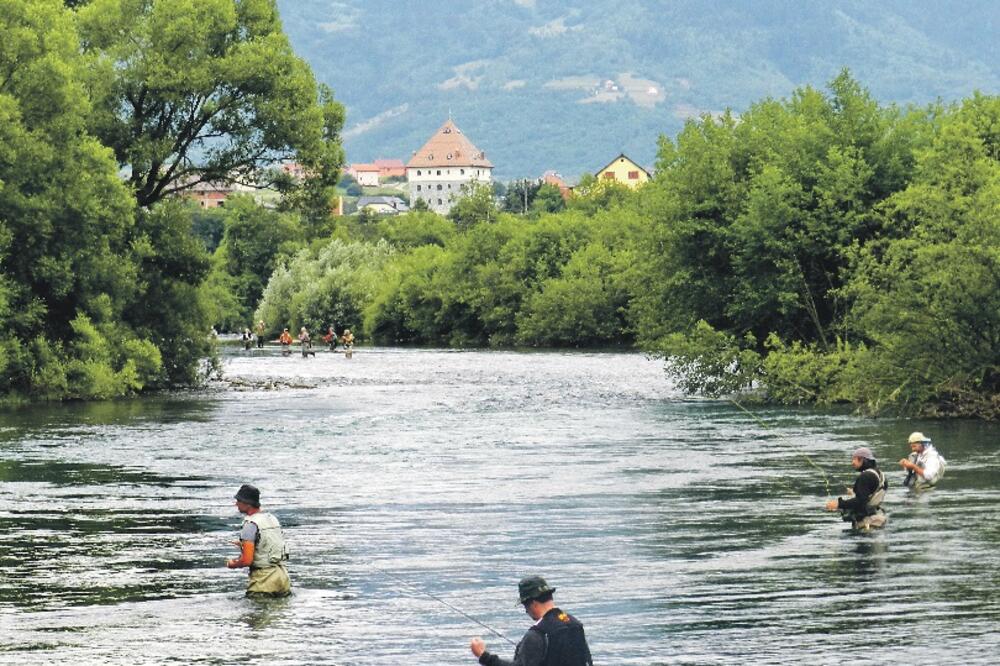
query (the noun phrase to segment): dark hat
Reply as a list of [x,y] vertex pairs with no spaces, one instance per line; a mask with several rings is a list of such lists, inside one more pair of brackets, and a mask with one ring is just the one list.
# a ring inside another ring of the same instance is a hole
[[522,579],[518,584],[519,594],[519,604],[523,604],[529,601],[548,593],[554,593],[556,588],[550,587],[542,577],[538,576],[530,576]]
[[260,504],[260,491],[255,486],[248,484],[243,484],[239,489],[235,497],[236,500],[259,508]]

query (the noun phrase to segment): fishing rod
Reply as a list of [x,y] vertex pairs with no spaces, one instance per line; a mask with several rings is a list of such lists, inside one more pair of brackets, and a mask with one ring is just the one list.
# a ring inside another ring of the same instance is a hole
[[[832,496],[829,479],[825,471],[808,456],[800,452],[797,454],[805,459],[807,463],[817,469],[822,475],[828,496]],[[733,398],[729,398],[730,402],[749,416],[762,427],[768,430],[773,429],[767,424]]]
[[408,581],[381,568],[373,563],[370,563],[370,566],[386,576],[395,580],[413,593],[429,597],[469,620],[480,626],[512,645],[516,647],[516,644],[504,635],[493,628],[468,614],[441,598],[425,590],[416,587]]

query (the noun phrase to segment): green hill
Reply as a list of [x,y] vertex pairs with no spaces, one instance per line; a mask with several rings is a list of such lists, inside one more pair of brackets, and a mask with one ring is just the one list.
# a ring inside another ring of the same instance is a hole
[[503,180],[556,170],[569,177],[599,169],[621,151],[652,167],[659,134],[674,135],[688,116],[730,108],[738,112],[759,98],[785,96],[801,84],[822,87],[845,66],[882,102],[915,103],[962,98],[977,89],[990,94],[1000,90],[1000,53],[995,36],[1000,28],[1000,4],[990,0],[823,0],[731,2],[718,0],[619,0],[603,3],[582,3],[565,0],[278,0],[283,21],[295,47],[348,108],[345,142],[349,161],[365,162],[381,156],[407,159],[451,113],[456,122],[496,166],[495,176]]

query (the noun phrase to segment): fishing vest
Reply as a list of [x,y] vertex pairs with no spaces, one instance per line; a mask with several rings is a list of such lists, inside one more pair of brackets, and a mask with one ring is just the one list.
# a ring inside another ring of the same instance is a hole
[[870,468],[864,471],[875,473],[878,479],[878,485],[877,489],[869,498],[865,507],[866,515],[872,515],[878,512],[886,494],[887,486],[887,482],[885,478],[884,473],[876,468]]
[[593,666],[592,658],[586,640],[583,626],[578,620],[558,609],[549,612],[536,624],[532,626],[531,630],[537,631],[544,636],[546,648],[542,666]]
[[257,512],[251,516],[247,516],[244,521],[244,525],[248,522],[255,524],[259,530],[255,544],[254,556],[251,569],[275,566],[281,564],[288,559],[289,555],[278,520],[272,514],[265,512]]

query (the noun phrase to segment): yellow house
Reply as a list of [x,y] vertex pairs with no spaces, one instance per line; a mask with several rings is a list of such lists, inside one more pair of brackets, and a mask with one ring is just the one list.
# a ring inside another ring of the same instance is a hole
[[596,178],[600,180],[612,180],[634,189],[650,180],[651,174],[632,160],[622,153],[603,168],[596,173]]

